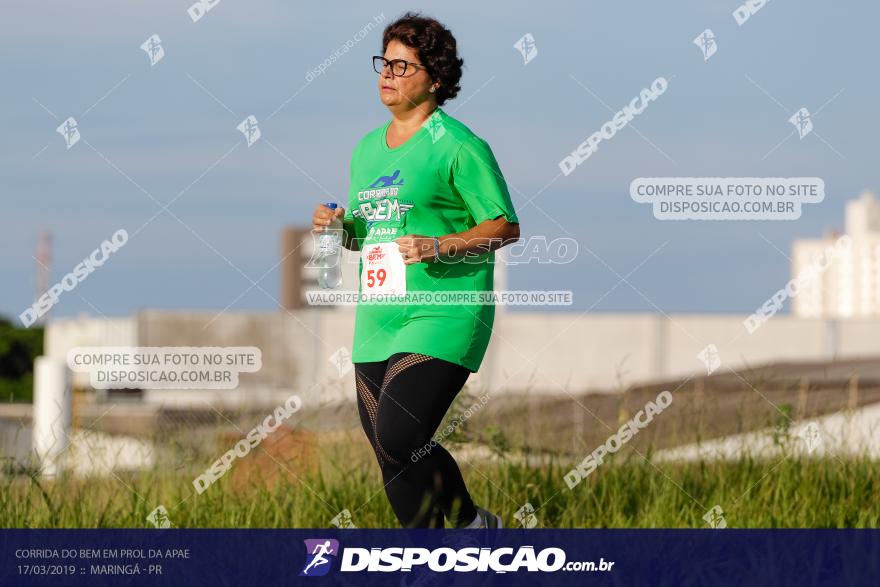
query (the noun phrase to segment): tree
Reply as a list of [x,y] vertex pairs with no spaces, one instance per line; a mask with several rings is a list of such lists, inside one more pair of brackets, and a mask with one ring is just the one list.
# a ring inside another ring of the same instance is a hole
[[15,326],[7,319],[0,317],[0,401],[32,401],[33,391],[33,368],[35,358],[43,353],[43,337],[44,331],[43,327],[20,328]]

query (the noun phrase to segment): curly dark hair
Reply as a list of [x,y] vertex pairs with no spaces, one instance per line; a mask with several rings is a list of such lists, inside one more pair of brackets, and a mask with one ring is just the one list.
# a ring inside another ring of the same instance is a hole
[[436,98],[438,106],[455,97],[461,89],[459,83],[462,73],[463,60],[458,57],[456,40],[450,31],[438,21],[415,12],[408,12],[386,27],[383,34],[382,48],[383,54],[392,40],[396,40],[409,47],[415,49],[429,76],[440,84],[436,92]]

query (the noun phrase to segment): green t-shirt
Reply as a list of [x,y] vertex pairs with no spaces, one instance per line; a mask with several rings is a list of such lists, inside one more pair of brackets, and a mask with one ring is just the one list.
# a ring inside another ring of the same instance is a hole
[[[354,221],[355,237],[361,241],[360,281],[359,292],[364,290],[364,255],[369,254],[370,246],[393,241],[403,235],[440,236],[464,231],[484,221],[502,216],[510,223],[519,223],[505,181],[489,145],[459,121],[437,108],[418,131],[403,144],[393,149],[386,143],[386,133],[391,121],[364,136],[354,150],[351,162],[349,200],[344,219]],[[495,305],[359,303],[356,313],[352,362],[384,361],[396,352],[422,353],[461,365],[473,372],[478,371],[490,339],[495,310]],[[422,262],[404,266],[406,291],[493,291],[495,251],[491,251],[456,262]],[[376,284],[372,272],[369,278],[371,287]]]

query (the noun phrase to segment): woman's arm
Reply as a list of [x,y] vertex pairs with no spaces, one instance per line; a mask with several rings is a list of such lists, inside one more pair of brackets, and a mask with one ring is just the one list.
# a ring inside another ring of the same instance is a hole
[[[463,232],[446,235],[439,237],[440,244],[439,255],[454,258],[490,252],[519,240],[520,234],[519,223],[511,224],[502,215],[494,219],[485,221]],[[430,256],[433,258],[433,242]]]
[[[520,237],[519,223],[509,223],[502,215],[494,219],[485,221],[463,232],[439,236],[440,248],[439,253],[441,257],[454,258],[486,253],[517,241]],[[429,236],[415,235],[405,235],[395,240],[407,265],[424,261],[433,262],[434,258],[433,238]]]

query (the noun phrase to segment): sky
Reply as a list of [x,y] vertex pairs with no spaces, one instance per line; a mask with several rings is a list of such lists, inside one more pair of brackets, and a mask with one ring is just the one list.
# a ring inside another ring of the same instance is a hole
[[[2,2],[3,35],[0,39],[0,121],[0,315],[15,317],[35,300],[37,236],[46,229],[54,237],[50,282],[54,284],[121,227],[130,234],[129,242],[53,307],[53,316],[124,316],[145,308],[272,311],[278,307],[280,231],[287,225],[308,225],[317,202],[346,200],[350,154],[358,139],[391,117],[378,96],[370,57],[381,52],[381,28],[407,10],[419,10],[442,21],[455,34],[465,66],[461,93],[443,108],[490,144],[510,189],[523,237],[574,238],[579,252],[572,264],[517,264],[508,273],[508,288],[573,290],[573,309],[601,312],[751,313],[789,280],[792,239],[821,237],[825,229],[842,228],[844,204],[864,189],[880,189],[876,150],[880,120],[876,114],[878,52],[871,41],[880,10],[876,2],[769,1],[740,26],[732,14],[741,3],[729,0],[664,2],[411,2],[327,3],[219,0],[195,22],[188,13],[190,1],[130,2],[84,0],[80,2]],[[800,219],[769,221],[672,221],[655,219],[649,205],[632,201],[628,185],[637,177],[821,177],[827,193],[823,202],[805,205]],[[660,75],[668,80],[667,90],[569,175],[560,174],[559,162]],[[812,112],[815,132],[800,139],[787,119],[803,106]],[[249,147],[236,127],[248,115],[256,116],[263,137]],[[82,140],[69,149],[56,129],[69,116],[76,118]],[[708,27],[714,33],[718,51],[706,61],[693,40]],[[158,34],[165,55],[153,67],[141,44]],[[538,53],[527,63],[514,44],[527,33],[533,36]],[[318,76],[307,75],[349,41],[349,47]]]

